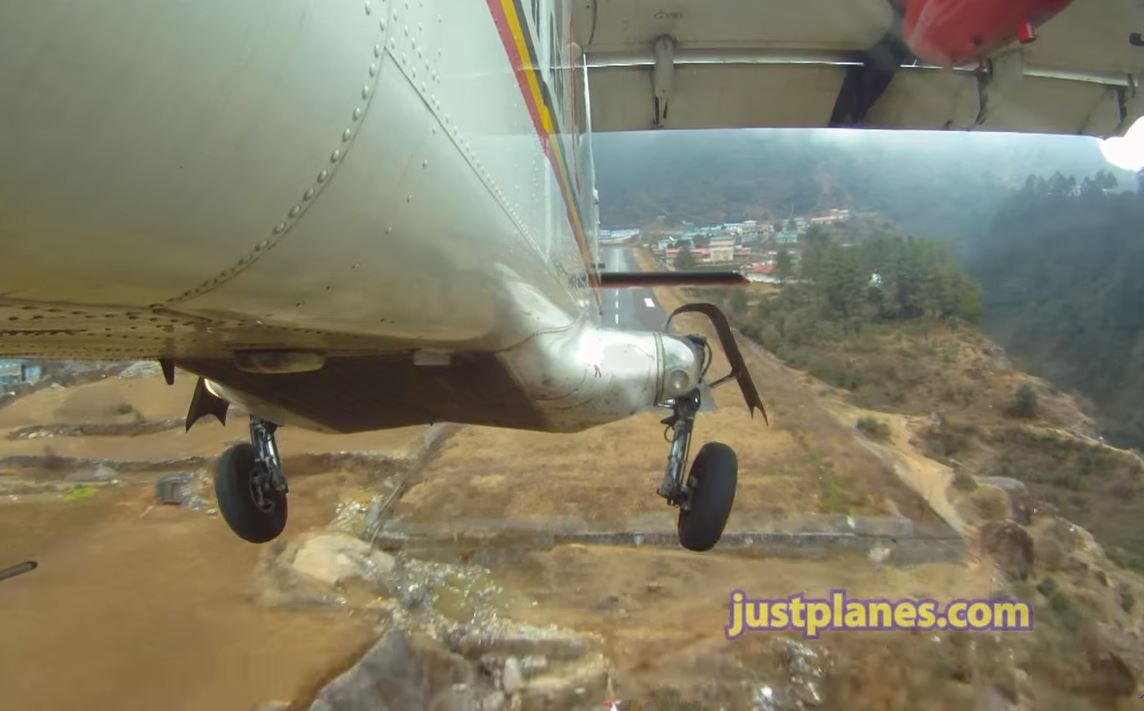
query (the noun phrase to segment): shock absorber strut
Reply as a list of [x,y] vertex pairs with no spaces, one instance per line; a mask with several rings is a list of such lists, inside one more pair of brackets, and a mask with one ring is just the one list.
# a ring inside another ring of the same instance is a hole
[[683,474],[688,458],[690,443],[695,417],[700,408],[701,400],[699,389],[695,389],[690,392],[674,399],[671,403],[673,414],[661,422],[672,431],[671,447],[663,480],[656,492],[671,504],[686,509],[688,505],[688,490],[683,478]]
[[287,493],[288,489],[279,454],[277,449],[275,435],[278,425],[273,422],[254,416],[250,416],[250,427],[251,441],[257,453],[257,459],[260,464],[260,475],[265,477],[268,484],[281,493]]

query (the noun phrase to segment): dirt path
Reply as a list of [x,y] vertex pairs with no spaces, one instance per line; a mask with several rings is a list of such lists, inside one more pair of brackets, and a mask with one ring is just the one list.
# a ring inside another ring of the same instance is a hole
[[947,496],[953,477],[952,470],[917,451],[909,442],[912,435],[901,415],[880,412],[856,407],[832,398],[824,398],[823,404],[841,423],[853,425],[860,417],[872,417],[887,424],[891,433],[888,443],[880,443],[861,436],[856,436],[856,440],[866,449],[874,453],[888,463],[901,480],[926,501],[929,506],[957,533],[963,536],[968,535],[969,527]]

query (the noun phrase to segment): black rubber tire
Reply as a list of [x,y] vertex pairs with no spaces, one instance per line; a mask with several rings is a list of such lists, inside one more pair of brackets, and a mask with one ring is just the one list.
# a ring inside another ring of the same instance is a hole
[[710,550],[720,539],[732,509],[737,483],[737,458],[733,449],[723,443],[711,442],[702,447],[692,463],[688,481],[692,488],[690,510],[680,510],[678,521],[678,536],[682,547],[699,552]]
[[256,451],[252,445],[244,443],[233,446],[224,452],[218,461],[215,479],[215,492],[220,512],[232,530],[240,537],[250,542],[261,543],[271,541],[283,531],[287,520],[287,497],[285,493],[273,491],[266,499],[273,506],[268,512],[258,508],[251,490],[251,481],[256,474]]

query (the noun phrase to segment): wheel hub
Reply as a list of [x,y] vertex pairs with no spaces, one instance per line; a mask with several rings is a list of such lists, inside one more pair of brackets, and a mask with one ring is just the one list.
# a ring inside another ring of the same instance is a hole
[[276,507],[271,494],[273,486],[267,473],[256,470],[250,474],[249,487],[252,499],[257,508],[265,513],[272,513]]

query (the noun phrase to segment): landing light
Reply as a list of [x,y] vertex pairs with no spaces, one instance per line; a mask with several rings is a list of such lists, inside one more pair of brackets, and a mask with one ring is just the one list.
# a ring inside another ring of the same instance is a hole
[[289,374],[311,372],[321,369],[325,363],[326,359],[325,353],[298,351],[267,350],[269,351],[239,351],[234,354],[235,366],[243,372],[261,374]]
[[690,379],[688,373],[682,370],[672,370],[668,375],[667,382],[669,391],[676,393],[681,393],[686,391],[690,383]]
[[1135,172],[1144,169],[1144,117],[1136,121],[1128,130],[1123,137],[1111,137],[1100,142],[1101,152],[1106,160],[1119,168]]

